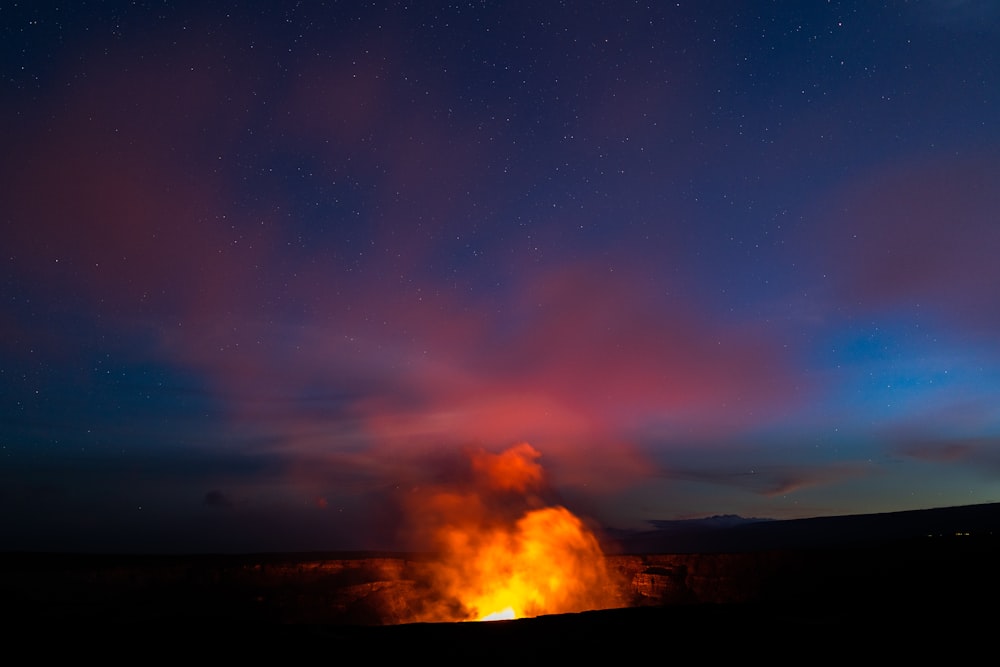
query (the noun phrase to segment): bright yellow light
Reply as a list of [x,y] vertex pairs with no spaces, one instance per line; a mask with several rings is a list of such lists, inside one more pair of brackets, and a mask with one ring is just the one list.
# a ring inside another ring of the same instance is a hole
[[511,607],[508,607],[500,611],[489,614],[479,619],[481,621],[511,620],[516,618],[515,610]]

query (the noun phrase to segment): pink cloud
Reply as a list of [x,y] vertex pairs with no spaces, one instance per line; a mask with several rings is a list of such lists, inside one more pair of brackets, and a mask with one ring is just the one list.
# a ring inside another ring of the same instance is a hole
[[[500,447],[527,440],[553,462],[553,471],[566,484],[609,488],[650,471],[634,440],[649,428],[737,433],[791,410],[804,389],[779,344],[754,325],[715,319],[696,302],[670,297],[629,257],[589,256],[539,271],[515,256],[500,270],[506,282],[490,305],[473,302],[429,265],[434,256],[469,220],[454,214],[475,189],[488,187],[475,127],[443,130],[435,103],[410,100],[411,90],[386,83],[380,58],[393,58],[388,49],[355,62],[315,63],[284,103],[287,132],[331,161],[350,157],[370,179],[380,214],[359,222],[378,240],[356,273],[327,247],[299,249],[290,267],[286,241],[270,213],[235,204],[243,191],[210,165],[240,135],[239,114],[252,104],[252,90],[240,69],[229,78],[208,67],[192,69],[150,57],[127,72],[95,69],[84,84],[46,106],[58,119],[41,130],[28,125],[12,152],[21,167],[3,190],[15,228],[6,247],[37,285],[111,321],[128,334],[148,337],[164,360],[200,372],[228,401],[234,426],[273,437],[308,463],[327,450],[365,440],[373,457],[401,447],[428,448],[474,442]],[[293,402],[315,386],[339,396],[329,415],[316,417]],[[385,473],[366,456],[339,464]],[[390,124],[382,115],[391,107],[407,107],[411,113]],[[271,321],[285,309],[297,311],[303,324]],[[288,472],[297,479],[310,479],[306,463]],[[233,102],[217,106],[222,85]],[[211,55],[199,54],[192,61],[211,62]],[[241,396],[264,392],[257,402]]]
[[897,451],[904,456],[922,461],[934,463],[973,463],[981,459],[983,453],[996,443],[989,441],[977,440],[955,441],[946,440],[938,441],[910,441],[897,447]]
[[993,252],[1000,244],[1000,228],[996,224],[996,211],[1000,209],[1000,193],[995,186],[1000,176],[1000,163],[993,153],[986,152],[962,158],[935,158],[900,166],[898,162],[866,173],[832,203],[825,239],[829,252],[825,271],[838,286],[845,300],[878,308],[899,304],[909,307],[915,305],[959,318],[962,322],[996,325],[994,298],[1000,286],[1000,267]]
[[873,467],[859,462],[847,462],[838,464],[766,464],[747,469],[736,470],[715,464],[705,468],[690,467],[671,469],[664,473],[667,478],[692,481],[746,490],[768,498],[793,494],[806,489],[834,486],[844,482],[871,474]]
[[415,347],[432,351],[402,372],[420,397],[417,417],[406,417],[433,432],[432,420],[466,437],[495,428],[501,432],[541,430],[550,435],[616,434],[643,424],[664,422],[728,424],[734,428],[768,418],[788,408],[797,380],[780,346],[755,328],[714,321],[703,312],[679,300],[662,300],[636,276],[607,274],[598,263],[582,262],[546,272],[519,290],[508,321],[483,313],[483,324],[472,324],[460,316],[449,318],[445,309],[431,319],[417,315],[411,320],[404,305],[393,309],[406,323]]
[[356,404],[363,423],[375,442],[422,448],[470,442],[499,448],[525,439],[544,453],[556,478],[566,485],[607,489],[650,475],[653,468],[635,444],[651,428],[704,437],[730,435],[765,424],[790,410],[808,393],[779,346],[763,331],[715,321],[693,306],[677,300],[659,302],[638,276],[602,272],[598,263],[582,262],[544,273],[518,290],[511,320],[501,321],[485,312],[475,324],[461,316],[447,317],[449,305],[441,303],[436,317],[407,316],[423,307],[393,308],[411,336],[410,350],[429,350],[396,371],[407,398],[380,396]]

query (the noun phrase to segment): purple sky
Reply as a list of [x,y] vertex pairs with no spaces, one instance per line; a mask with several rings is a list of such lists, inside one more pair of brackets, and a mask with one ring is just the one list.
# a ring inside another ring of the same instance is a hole
[[553,497],[606,529],[646,529],[649,521],[721,514],[781,518],[876,512],[1000,501],[1000,6],[987,0],[915,2],[385,3],[239,3],[226,9],[185,2],[16,5],[0,9],[0,491],[1,549],[165,551],[277,551],[398,546],[399,502],[409,491],[444,477],[467,447],[497,451],[526,440],[541,453]]

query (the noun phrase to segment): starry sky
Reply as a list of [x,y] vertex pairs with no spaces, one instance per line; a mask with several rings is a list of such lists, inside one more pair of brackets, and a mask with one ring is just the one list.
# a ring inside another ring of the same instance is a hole
[[606,530],[645,530],[651,521],[725,514],[782,519],[1000,502],[1000,4],[988,0],[620,2],[149,2],[11,2],[0,11],[0,549],[174,552],[395,548],[405,494],[447,478],[465,452],[529,443],[542,454],[551,497]]

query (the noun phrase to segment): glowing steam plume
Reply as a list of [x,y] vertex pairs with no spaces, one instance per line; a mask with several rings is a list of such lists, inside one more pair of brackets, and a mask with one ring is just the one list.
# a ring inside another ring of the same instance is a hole
[[490,620],[575,612],[617,606],[619,592],[608,571],[598,540],[579,518],[562,506],[543,506],[538,495],[545,481],[537,450],[525,442],[498,454],[478,450],[470,455],[469,481],[434,490],[420,498],[414,509],[426,526],[431,545],[442,556],[432,572],[432,593],[418,620],[430,621]]

